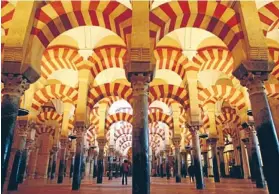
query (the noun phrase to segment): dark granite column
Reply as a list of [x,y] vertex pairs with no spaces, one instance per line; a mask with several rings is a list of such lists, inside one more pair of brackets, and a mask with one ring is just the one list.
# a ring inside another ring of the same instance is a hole
[[206,177],[208,177],[208,152],[206,151],[204,152],[202,152],[202,153],[204,160],[204,167],[203,165],[204,170],[203,170],[205,178]]
[[68,177],[72,178],[73,177],[74,167],[75,153],[73,152],[71,152],[70,157],[71,163],[70,172],[70,176]]
[[149,140],[148,117],[148,94],[149,84],[151,76],[149,73],[133,73],[130,75],[130,79],[133,91],[132,90],[133,102],[132,106],[133,110],[133,114],[132,147],[133,162],[132,169],[132,174],[134,175],[132,181],[132,194],[150,194],[150,182],[149,159]]
[[163,178],[163,151],[160,151],[159,156],[159,162],[160,160],[159,165],[160,173],[160,177]]
[[27,120],[19,120],[18,123],[17,132],[16,130],[18,137],[19,135],[19,142],[14,142],[17,143],[18,143],[18,149],[16,152],[13,163],[12,170],[10,176],[8,187],[8,191],[13,191],[18,189],[18,185],[20,181],[20,169],[21,165],[23,165],[25,159],[25,164],[26,162],[26,150],[25,152],[26,141],[27,135],[29,131],[28,127]]
[[53,180],[55,178],[56,170],[56,164],[57,160],[58,148],[57,146],[53,146],[52,150],[53,152],[53,158],[52,162],[51,171],[50,179]]
[[219,157],[220,167],[220,171],[221,177],[226,177],[225,169],[224,154],[224,146],[220,146],[218,147],[219,153]]
[[28,149],[24,149],[22,155],[22,157],[20,165],[19,173],[18,182],[19,184],[23,183],[26,169],[27,163],[27,161]]
[[113,174],[112,171],[113,155],[114,151],[114,146],[110,146],[109,151],[109,165],[108,163],[109,167],[108,165],[109,173],[109,180],[112,180],[113,175],[112,177]]
[[3,187],[6,177],[10,154],[13,138],[14,131],[16,120],[18,113],[20,98],[24,93],[25,90],[29,88],[29,85],[26,79],[21,75],[10,74],[6,75],[2,74],[1,79],[2,83],[4,83],[4,87],[2,91],[1,114],[1,171],[1,188],[3,191]]
[[48,166],[47,173],[47,179],[51,179],[51,175],[53,160],[53,152],[51,149],[50,153]]
[[219,170],[218,166],[217,155],[217,145],[216,147],[217,142],[217,138],[209,138],[208,141],[211,146],[212,159],[213,167],[214,178],[214,182],[220,182]]
[[248,155],[249,165],[250,173],[251,177],[251,181],[254,182],[256,181],[254,173],[253,161],[252,160],[251,144],[251,138],[244,138],[246,139],[242,139],[242,140],[244,143],[246,147]]
[[177,136],[176,136],[174,137],[173,138],[173,143],[175,147],[175,169],[176,183],[180,183],[181,181],[181,164],[180,149],[180,145],[181,137]]
[[240,179],[244,179],[244,174],[243,165],[242,152],[240,144],[238,147],[237,145],[237,152],[239,156],[240,161],[239,172],[240,173],[239,176]]
[[102,184],[103,179],[104,167],[103,161],[104,157],[104,147],[106,143],[106,139],[103,137],[104,138],[99,138],[97,139],[99,148],[99,151],[97,165],[97,184]]
[[253,171],[255,176],[256,184],[257,188],[265,188],[266,184],[265,183],[265,179],[262,167],[260,160],[260,151],[258,145],[258,139],[256,135],[256,131],[252,129],[251,129],[250,133],[251,137],[251,153],[252,157]]
[[195,172],[196,184],[196,188],[199,189],[203,189],[205,186],[203,175],[201,160],[200,142],[198,134],[199,126],[193,126],[189,128],[192,135],[192,140],[193,156]]
[[76,138],[77,136],[76,143],[76,148],[74,164],[73,178],[72,185],[72,190],[78,190],[80,189],[81,179],[81,169],[83,161],[84,142],[84,134],[86,130],[86,129],[85,125],[77,125],[77,123],[75,127],[76,133]]
[[66,138],[61,138],[60,141],[61,148],[60,149],[60,159],[58,175],[57,183],[59,184],[63,183],[64,174],[66,162],[66,154],[68,142],[68,138],[64,137]]
[[170,179],[171,174],[170,171],[170,166],[169,159],[170,149],[171,149],[169,145],[167,145],[165,149],[166,159],[166,175],[167,179]]
[[[279,145],[274,124],[264,87],[263,81],[268,79],[268,74],[272,68],[268,61],[249,61],[245,64],[241,64],[233,73],[240,81],[242,85],[247,87],[251,104],[252,112],[254,118],[255,124],[256,129],[261,151],[262,159],[264,167],[264,173],[267,181],[268,189],[270,194],[279,194],[278,174],[279,176]],[[255,71],[255,75],[254,73],[247,71],[250,67],[254,67],[258,68],[258,71]]]

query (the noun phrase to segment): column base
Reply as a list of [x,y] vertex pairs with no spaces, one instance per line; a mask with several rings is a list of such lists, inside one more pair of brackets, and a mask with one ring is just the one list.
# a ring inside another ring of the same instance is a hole
[[181,176],[176,176],[176,183],[181,183]]

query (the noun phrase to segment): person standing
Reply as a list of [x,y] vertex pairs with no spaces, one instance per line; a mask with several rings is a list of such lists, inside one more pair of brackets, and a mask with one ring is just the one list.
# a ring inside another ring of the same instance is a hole
[[129,165],[127,160],[124,160],[124,163],[122,165],[122,185],[124,185],[124,179],[125,177],[125,182],[127,186],[127,178],[129,170]]

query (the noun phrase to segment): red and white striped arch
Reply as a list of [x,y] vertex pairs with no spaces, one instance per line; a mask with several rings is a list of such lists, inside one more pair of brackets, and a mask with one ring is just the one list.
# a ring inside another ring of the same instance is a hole
[[58,124],[61,124],[63,119],[63,116],[57,113],[54,108],[53,109],[45,110],[38,115],[37,116],[37,122],[38,124],[42,124],[46,122],[47,121],[57,121]]
[[110,115],[107,117],[105,123],[106,121],[106,126],[105,124],[107,131],[113,123],[120,121],[125,121],[129,123],[132,123],[133,116],[130,114],[119,112],[121,113],[115,113],[117,114]]
[[65,69],[69,69],[75,71],[77,71],[76,65],[81,62],[83,61],[83,59],[79,54],[77,49],[72,47],[55,46],[55,47],[48,48],[44,53],[43,55],[41,69],[41,76],[46,79],[54,72],[58,70]]
[[269,54],[273,61],[274,61],[275,65],[272,72],[271,71],[271,75],[273,75],[278,81],[279,79],[279,48],[271,47],[269,47]]
[[59,99],[63,102],[69,102],[73,104],[75,104],[77,103],[78,95],[78,91],[75,89],[71,87],[61,84],[51,84],[53,85],[49,85],[35,92],[31,108],[36,111],[39,111],[40,107],[52,99]]
[[267,97],[272,98],[279,100],[279,84],[270,84],[266,83],[265,86]]
[[98,102],[99,104],[106,103],[109,107],[114,103],[122,99],[120,98],[122,97],[116,96],[109,96],[104,98]]
[[11,3],[10,3],[6,0],[2,0],[1,3],[1,28],[5,31],[5,35],[7,35],[12,21],[13,15],[15,10],[15,6]]
[[[93,55],[88,58],[89,61],[93,64],[94,64],[89,70],[91,71],[92,75],[94,78],[101,72],[107,69],[112,68],[124,68],[124,62],[126,54],[126,47],[122,46],[114,45],[107,45],[105,46],[99,47],[94,49]],[[83,66],[83,65],[79,67],[80,68],[84,67]],[[85,67],[83,68],[87,68],[89,67]]]
[[88,94],[88,100],[87,105],[90,109],[90,110],[92,109],[94,105],[102,99],[106,97],[112,96],[116,96],[120,97],[124,99],[130,103],[132,95],[131,96],[132,91],[131,87],[128,86],[123,84],[117,83],[107,83],[103,85],[102,85],[92,88]]
[[123,125],[125,126],[121,126],[120,129],[115,129],[114,134],[114,139],[115,141],[119,138],[126,135],[129,136],[127,135],[132,135],[132,125]]
[[110,30],[114,32],[121,37],[125,42],[126,38],[126,34],[131,33],[131,18],[132,14],[131,10],[116,1],[52,1],[36,11],[34,24],[32,30],[32,34],[34,35],[34,39],[40,44],[42,48],[46,48],[52,40],[64,32],[73,28],[81,26],[99,26]]
[[42,125],[38,125],[35,127],[36,129],[35,137],[36,139],[40,137],[39,136],[43,134],[47,134],[53,136],[55,135],[55,128],[52,126],[48,126],[41,124]]
[[183,106],[183,108],[187,110],[189,107],[189,98],[188,93],[185,88],[172,85],[158,85],[150,87],[149,92],[149,103],[154,102],[152,101],[158,100],[162,98],[171,98],[175,100]]
[[205,130],[209,129],[210,127],[209,117],[206,115],[205,114],[202,118],[202,124],[203,122],[202,128]]
[[267,32],[269,32],[275,29],[278,29],[279,27],[279,1],[275,1],[271,2],[262,7],[258,10],[259,15],[262,25],[264,34],[267,35]]
[[231,123],[235,124],[239,129],[240,127],[240,117],[236,114],[236,110],[230,107],[223,107],[222,110],[222,114],[220,114],[220,115],[216,117],[216,124],[218,125],[222,125],[226,123]]
[[119,137],[119,144],[118,142],[119,148],[120,146],[121,148],[124,143],[130,141],[128,142],[132,142],[132,135],[126,135]]
[[229,136],[233,139],[237,137],[236,129],[232,128],[225,128],[223,131],[223,135],[225,136]]
[[[224,41],[228,48],[232,53],[235,59],[236,64],[238,64],[242,58],[235,51],[237,47],[240,48],[241,46],[241,42],[244,36],[240,26],[240,19],[238,14],[234,10],[216,2],[210,1],[170,1],[172,2],[165,3],[150,12],[150,33],[151,37],[155,39],[155,42],[157,42],[163,38],[167,34],[177,29],[185,27],[191,27],[200,28],[210,32],[214,34],[222,40]],[[237,57],[238,61],[236,62]]]
[[87,130],[86,134],[86,138],[89,144],[90,145],[94,145],[95,144],[96,134],[94,130],[92,128],[91,130]]
[[188,61],[187,57],[182,54],[182,50],[178,48],[170,47],[158,47],[154,50],[154,54],[156,61],[156,69],[165,69],[173,71],[178,74],[183,82],[187,81],[186,80],[186,72],[189,71],[194,70],[190,68],[192,67],[187,67]]
[[233,68],[233,59],[228,49],[223,47],[207,47],[205,48],[199,49],[197,55],[193,58],[193,62],[199,66],[199,70],[197,71],[212,70],[216,70],[222,72],[227,75],[231,76]]
[[168,128],[173,129],[173,121],[172,117],[168,115],[161,112],[154,112],[156,113],[152,113],[148,115],[148,122],[151,123],[160,121],[165,123],[170,127]]
[[132,147],[132,141],[126,141],[125,144],[124,142],[120,148],[122,152],[123,152],[129,148]]
[[243,93],[238,90],[237,89],[227,85],[215,85],[208,88],[204,88],[201,92],[198,93],[198,100],[200,100],[200,103],[203,104],[207,103],[209,101],[216,102],[216,100],[222,99],[228,101],[228,102],[231,106],[235,107],[240,110],[246,107],[245,100]]

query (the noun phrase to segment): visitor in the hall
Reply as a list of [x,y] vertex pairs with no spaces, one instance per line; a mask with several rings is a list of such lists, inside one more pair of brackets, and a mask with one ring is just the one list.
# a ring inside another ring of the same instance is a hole
[[127,186],[127,178],[130,166],[129,165],[128,161],[126,160],[124,160],[124,163],[122,165],[122,185],[124,185],[124,179],[125,177],[125,182]]

